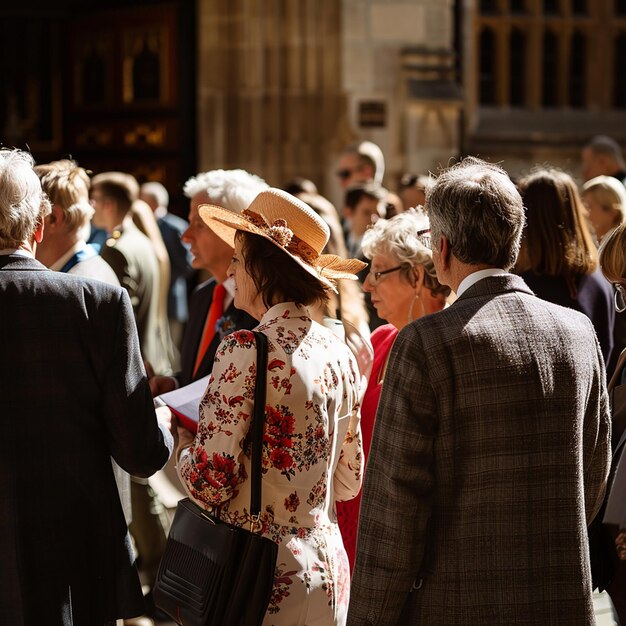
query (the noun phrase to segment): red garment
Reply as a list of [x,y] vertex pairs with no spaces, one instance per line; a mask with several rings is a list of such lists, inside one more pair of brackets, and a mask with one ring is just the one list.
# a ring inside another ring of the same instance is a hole
[[[377,327],[371,335],[371,340],[374,351],[374,359],[371,374],[361,407],[361,424],[363,448],[363,462],[365,468],[371,442],[376,413],[383,385],[378,380],[387,360],[389,352],[398,333],[398,329],[390,324]],[[351,572],[353,570],[356,552],[356,544],[361,492],[354,499],[343,502],[337,502],[337,516],[345,548],[349,559]]]
[[226,290],[222,283],[217,283],[213,292],[212,299],[199,348],[197,353],[194,370],[194,375],[198,369],[216,332],[216,326],[219,319],[223,316],[224,308],[224,301]]

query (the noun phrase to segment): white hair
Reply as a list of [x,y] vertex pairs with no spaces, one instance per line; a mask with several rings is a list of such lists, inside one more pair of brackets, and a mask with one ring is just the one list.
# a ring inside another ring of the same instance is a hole
[[220,169],[201,173],[187,180],[183,188],[185,194],[189,199],[204,192],[211,201],[222,207],[235,213],[240,213],[247,208],[254,198],[262,191],[269,188],[263,179],[240,169],[232,170],[224,170]]
[[142,194],[148,195],[153,197],[159,207],[167,208],[169,204],[169,195],[165,187],[161,183],[154,181],[143,183],[140,189]]
[[0,149],[0,248],[14,248],[31,239],[37,228],[51,209],[49,200],[43,190],[39,179],[33,168],[34,160],[29,153],[16,149]]
[[425,231],[429,229],[429,220],[423,209],[419,208],[405,211],[389,219],[380,219],[364,233],[361,245],[363,253],[367,258],[371,259],[378,254],[396,259],[400,264],[405,263],[411,266],[424,263],[432,257],[431,252],[417,235],[417,231]]

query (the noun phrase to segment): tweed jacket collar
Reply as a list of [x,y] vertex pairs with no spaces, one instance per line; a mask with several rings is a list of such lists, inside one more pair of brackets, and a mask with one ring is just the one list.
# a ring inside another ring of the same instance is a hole
[[532,291],[527,285],[521,277],[513,274],[507,273],[508,274],[487,277],[470,286],[457,300],[457,302],[464,301],[474,297],[482,298],[515,291],[519,291],[530,295],[534,295]]

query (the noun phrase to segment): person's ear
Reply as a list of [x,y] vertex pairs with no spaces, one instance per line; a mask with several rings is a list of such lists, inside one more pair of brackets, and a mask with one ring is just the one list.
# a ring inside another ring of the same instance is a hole
[[44,221],[45,220],[41,219],[38,224],[36,229],[33,235],[36,244],[40,244],[42,242],[44,233]]
[[439,250],[440,260],[441,266],[443,270],[449,270],[451,261],[451,250],[449,242],[445,235],[441,235],[439,245]]
[[57,204],[52,205],[50,214],[48,216],[48,221],[47,228],[53,231],[61,227],[65,220],[65,216],[62,209]]
[[420,291],[423,285],[424,279],[424,267],[421,265],[417,265],[412,268],[414,287],[416,292]]

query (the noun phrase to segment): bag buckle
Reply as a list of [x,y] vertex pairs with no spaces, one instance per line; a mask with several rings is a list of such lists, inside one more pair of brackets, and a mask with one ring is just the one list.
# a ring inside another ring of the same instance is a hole
[[250,520],[250,531],[256,533],[256,532],[260,532],[262,529],[263,525],[260,519],[260,513],[258,513],[254,515],[251,515]]

